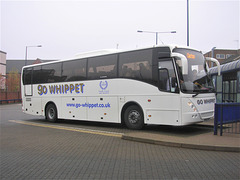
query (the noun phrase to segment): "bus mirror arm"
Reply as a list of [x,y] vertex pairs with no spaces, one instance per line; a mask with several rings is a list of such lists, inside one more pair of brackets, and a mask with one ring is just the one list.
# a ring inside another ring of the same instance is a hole
[[218,76],[222,75],[221,74],[220,69],[221,68],[220,65],[219,61],[217,59],[209,57],[206,57],[206,60],[209,61],[213,62],[217,65],[218,71]]
[[182,74],[186,75],[187,73],[188,75],[188,60],[187,59],[183,54],[177,53],[173,52],[175,53],[172,53],[172,57],[176,57],[181,59],[182,63]]

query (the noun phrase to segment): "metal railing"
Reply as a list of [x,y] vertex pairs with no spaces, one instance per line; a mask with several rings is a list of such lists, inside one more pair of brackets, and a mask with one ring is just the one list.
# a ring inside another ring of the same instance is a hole
[[214,135],[217,135],[218,127],[220,128],[220,136],[222,136],[224,130],[224,133],[229,133],[240,134],[240,103],[216,103],[215,106],[214,126]]
[[20,104],[22,101],[22,99],[10,99],[6,100],[0,100],[0,104],[6,104],[11,103],[15,103],[19,102]]

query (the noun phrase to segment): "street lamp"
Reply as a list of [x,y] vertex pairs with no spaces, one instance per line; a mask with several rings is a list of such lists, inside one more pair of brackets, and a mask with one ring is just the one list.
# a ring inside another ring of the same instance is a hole
[[187,46],[189,46],[189,0],[187,0]]
[[36,45],[34,46],[26,46],[25,57],[25,67],[27,64],[27,49],[30,47],[42,47],[42,45]]
[[158,43],[158,34],[161,33],[176,33],[176,31],[171,31],[161,32],[147,31],[138,30],[137,32],[140,33],[154,33],[156,36],[156,46]]

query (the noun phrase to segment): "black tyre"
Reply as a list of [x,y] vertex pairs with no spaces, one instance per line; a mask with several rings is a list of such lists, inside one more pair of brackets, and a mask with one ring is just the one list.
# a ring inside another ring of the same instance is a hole
[[46,109],[46,119],[51,122],[56,122],[57,120],[57,109],[55,105],[53,104],[49,104]]
[[144,118],[143,113],[140,107],[136,105],[131,105],[133,106],[129,106],[124,113],[124,121],[126,125],[129,129],[142,129],[144,125]]

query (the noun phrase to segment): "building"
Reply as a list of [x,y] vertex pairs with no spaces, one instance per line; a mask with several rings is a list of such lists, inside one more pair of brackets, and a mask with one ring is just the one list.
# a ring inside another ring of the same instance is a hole
[[[7,80],[6,78],[7,84],[7,91],[19,91],[20,89],[20,85],[21,79],[20,81],[21,75],[22,67],[25,66],[25,60],[6,60],[6,72]],[[37,60],[29,60],[27,61],[27,65],[37,64],[51,61],[53,60],[44,60],[44,61],[40,59],[35,59]]]
[[[240,59],[240,49],[236,50],[224,49],[216,49],[212,50],[204,54],[205,57],[213,57],[218,60],[220,64],[225,64],[230,62],[235,61]],[[212,64],[213,63],[208,62],[209,67],[212,67]],[[216,65],[214,64],[213,64],[214,67]]]
[[[23,66],[25,66],[25,60],[7,60],[6,63],[6,73],[8,74],[9,72],[14,70],[14,71],[16,70],[20,75]],[[53,61],[54,60],[42,60],[38,58],[35,60],[27,60],[27,65],[37,64],[42,63]]]
[[0,91],[4,89],[5,89],[6,83],[5,85],[6,77],[6,55],[7,53],[0,50]]

